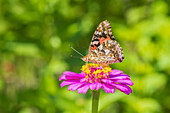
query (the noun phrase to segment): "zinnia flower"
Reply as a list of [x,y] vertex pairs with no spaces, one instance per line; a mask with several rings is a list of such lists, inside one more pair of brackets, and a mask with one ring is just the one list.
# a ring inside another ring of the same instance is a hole
[[117,89],[128,95],[133,92],[129,86],[132,86],[133,84],[133,83],[130,79],[130,78],[127,74],[123,74],[123,72],[115,69],[113,70],[108,66],[104,66],[100,64],[96,64],[90,63],[89,64],[83,65],[81,70],[82,72],[78,74],[74,72],[67,71],[63,73],[59,80],[65,80],[59,85],[62,87],[66,85],[70,85],[68,87],[69,92],[70,90],[75,91],[77,88],[78,93],[82,93],[84,94],[89,90],[87,89],[95,90],[99,90],[101,87],[105,92],[110,93],[114,93],[115,91],[115,89]]

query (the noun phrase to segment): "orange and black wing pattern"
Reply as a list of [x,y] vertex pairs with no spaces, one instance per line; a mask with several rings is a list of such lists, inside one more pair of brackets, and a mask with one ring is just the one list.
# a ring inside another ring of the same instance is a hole
[[106,20],[102,22],[101,22],[98,26],[94,33],[92,40],[89,47],[88,55],[82,58],[85,62],[90,61],[88,62],[103,64],[107,64],[107,65],[118,62],[122,62],[124,58],[123,51],[119,44],[115,39],[113,35],[111,30],[111,26],[109,22]]

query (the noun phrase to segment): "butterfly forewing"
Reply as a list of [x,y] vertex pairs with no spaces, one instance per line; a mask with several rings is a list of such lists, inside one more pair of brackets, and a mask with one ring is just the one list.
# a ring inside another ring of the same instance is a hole
[[93,63],[106,64],[110,64],[118,62],[122,62],[124,58],[123,51],[123,50],[120,46],[118,42],[117,42],[112,34],[111,27],[110,23],[106,20],[102,22],[101,22],[95,31],[90,44],[88,53],[89,54],[82,58],[82,59],[87,62],[88,61]]
[[98,25],[98,26],[94,33],[93,37],[92,38],[92,42],[91,40],[89,51],[90,49],[95,50],[99,45],[100,47],[100,43],[101,45],[105,40],[112,39],[110,40],[115,40],[113,35],[112,34],[111,27],[110,23],[106,20],[102,22]]

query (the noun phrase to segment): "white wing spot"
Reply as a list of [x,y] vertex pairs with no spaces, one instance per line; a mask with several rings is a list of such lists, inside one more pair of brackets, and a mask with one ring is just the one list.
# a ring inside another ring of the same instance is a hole
[[112,41],[110,40],[108,40],[108,43],[112,43]]
[[97,54],[97,50],[95,48],[94,52]]
[[115,45],[115,42],[113,42],[111,43]]
[[100,59],[104,59],[104,57],[100,57]]
[[104,23],[107,27],[109,24],[108,23],[104,21]]
[[96,30],[96,34],[99,34],[98,30],[97,32]]
[[103,45],[100,45],[99,48],[99,50],[102,50],[103,49]]
[[105,49],[105,53],[107,56],[110,51],[107,49]]

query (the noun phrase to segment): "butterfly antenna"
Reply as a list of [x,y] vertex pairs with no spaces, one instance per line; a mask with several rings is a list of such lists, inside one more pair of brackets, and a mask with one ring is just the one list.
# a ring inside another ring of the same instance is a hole
[[72,49],[80,55],[84,57],[84,55],[83,55],[75,49],[70,45],[69,45],[71,48]]

